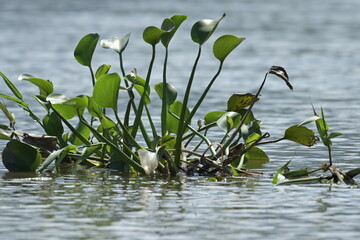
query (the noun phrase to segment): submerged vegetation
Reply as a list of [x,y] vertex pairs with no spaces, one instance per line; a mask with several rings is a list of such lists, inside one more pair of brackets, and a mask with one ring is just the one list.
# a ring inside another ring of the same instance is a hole
[[[252,111],[258,100],[269,74],[277,76],[289,89],[293,89],[286,70],[279,66],[270,66],[256,94],[248,93],[234,93],[228,98],[226,111],[215,109],[204,116],[203,120],[195,121],[194,117],[203,103],[213,84],[219,76],[227,56],[243,42],[245,38],[229,35],[224,35],[215,40],[212,46],[213,55],[219,62],[218,68],[202,93],[198,98],[194,106],[189,106],[190,93],[196,79],[195,74],[201,57],[202,49],[225,16],[225,13],[219,20],[200,20],[193,25],[190,33],[192,41],[198,45],[198,52],[193,64],[182,99],[178,99],[177,90],[167,79],[170,43],[177,30],[188,17],[184,15],[177,15],[164,19],[160,28],[153,26],[147,27],[143,33],[143,39],[152,49],[149,65],[145,79],[138,75],[136,69],[126,72],[123,65],[123,53],[127,46],[131,35],[100,40],[100,46],[113,50],[118,54],[120,71],[116,73],[110,65],[103,64],[93,71],[92,58],[101,37],[95,33],[88,34],[81,39],[75,49],[74,56],[79,63],[89,69],[91,82],[93,89],[91,96],[83,95],[68,97],[55,91],[51,81],[26,74],[20,75],[19,80],[29,82],[39,88],[39,94],[31,96],[44,108],[45,116],[41,117],[35,114],[13,82],[0,71],[1,76],[13,95],[0,94],[3,100],[15,102],[22,109],[43,129],[44,135],[34,135],[16,129],[14,116],[2,100],[0,107],[9,123],[0,126],[0,139],[9,141],[2,153],[3,164],[10,171],[36,171],[41,173],[52,164],[57,168],[63,163],[70,163],[74,166],[108,168],[119,171],[148,174],[175,175],[179,173],[218,176],[237,175],[241,174],[250,175],[259,174],[245,169],[247,164],[254,162],[266,163],[270,159],[259,146],[287,140],[309,147],[321,140],[328,149],[330,162],[313,171],[307,169],[292,171],[288,170],[289,161],[274,175],[273,184],[280,184],[316,181],[330,181],[354,184],[353,178],[360,172],[358,168],[344,174],[333,165],[331,154],[332,139],[340,133],[329,133],[329,128],[322,109],[320,117],[314,110],[314,116],[300,124],[291,126],[286,129],[282,138],[269,141],[270,133],[261,131],[261,122]],[[162,70],[162,82],[154,84],[155,94],[151,92],[151,78],[158,45],[165,47],[165,53]],[[157,99],[161,102],[161,119],[159,127],[154,124],[150,104]],[[308,122],[315,122],[320,138],[310,129],[305,126]],[[329,176],[308,177],[317,171],[331,172]],[[222,137],[215,139],[208,137],[212,131],[223,132]],[[119,103],[119,94],[128,96],[128,101]],[[120,104],[124,113],[121,117],[119,111]]]

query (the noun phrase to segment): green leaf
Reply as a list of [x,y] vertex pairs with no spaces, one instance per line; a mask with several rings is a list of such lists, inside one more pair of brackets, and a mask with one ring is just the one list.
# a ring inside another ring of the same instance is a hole
[[96,103],[93,98],[94,97],[90,97],[88,103],[88,110],[91,116],[100,118],[103,114],[102,110],[100,108]]
[[6,105],[1,102],[0,103],[0,110],[2,110],[5,115],[8,119],[10,123],[11,126],[15,126],[14,125],[16,121],[15,120],[15,115],[9,112],[6,106]]
[[79,110],[80,109],[82,110],[88,106],[88,97],[84,95],[81,95],[74,98],[68,100],[63,103],[64,104],[72,107]]
[[[235,112],[228,112],[224,114],[217,120],[217,125],[226,132],[232,131],[230,130],[239,126],[241,120],[241,116],[239,113]],[[229,119],[227,118],[231,118],[233,124],[229,124]]]
[[96,82],[93,91],[93,97],[94,101],[98,104],[99,107],[116,109],[117,107],[117,102],[120,83],[120,77],[118,73],[112,73],[110,74],[106,74],[101,76]]
[[[80,122],[76,125],[76,127],[75,128],[77,132],[81,134],[85,139],[88,139],[90,135],[90,129],[85,125]],[[70,133],[68,141],[74,145],[80,145],[84,144],[82,140],[77,137],[72,133]]]
[[20,99],[13,97],[3,94],[0,94],[0,97],[10,100],[25,107],[28,107],[28,104],[24,102]]
[[274,177],[272,181],[273,184],[276,185],[281,183],[284,182],[285,178],[285,175],[284,177],[283,172],[284,172],[286,168],[287,170],[289,163],[290,165],[291,160],[290,160],[282,166],[277,172]]
[[131,34],[132,33],[128,33],[128,34],[122,37],[114,37],[110,39],[105,39],[101,40],[101,46],[104,48],[115,50],[116,52],[120,54],[124,51],[128,44]]
[[[177,96],[177,91],[175,87],[169,83],[166,83],[166,98],[167,96],[166,103],[167,105],[171,105],[176,100]],[[154,88],[161,100],[162,98],[163,100],[163,83],[159,83],[155,85]]]
[[332,139],[342,135],[342,133],[341,133],[333,132],[335,133],[330,133],[329,138],[330,139]]
[[289,179],[293,179],[305,177],[308,177],[309,173],[307,169],[301,169],[299,170],[292,171],[282,174],[286,177],[285,178]]
[[[161,29],[168,32],[163,34],[161,37],[161,41],[164,46],[167,48],[172,38],[182,23],[184,21],[188,18],[187,17],[186,15],[175,15],[168,19],[168,18],[164,20],[162,24]],[[169,30],[170,28],[170,32]]]
[[351,178],[352,178],[356,177],[359,173],[360,175],[360,168],[356,168],[351,170],[347,172],[346,171],[346,175]]
[[199,44],[201,45],[205,43],[211,36],[212,34],[216,29],[219,23],[225,16],[225,14],[218,20],[213,20],[207,19],[201,20],[195,23],[192,28],[191,31],[191,37],[194,42]]
[[[166,125],[167,130],[171,133],[177,133],[177,131],[179,123],[179,119],[175,117],[168,113],[167,114],[167,127]],[[177,101],[176,101],[169,107],[169,111],[179,117],[180,117],[183,105],[181,102]],[[185,117],[188,117],[190,113],[189,109],[187,108],[186,107]]]
[[100,151],[103,146],[102,144],[96,144],[98,145],[94,145],[87,147],[85,147],[84,150],[83,150],[80,158],[76,160],[76,163],[75,161],[74,166],[76,166],[80,164],[81,162],[85,160],[93,154],[97,152],[98,151]]
[[35,171],[38,166],[40,165],[41,161],[41,154],[34,148],[29,145],[16,140],[12,140],[8,142],[2,153],[2,160],[5,167],[10,171]]
[[233,35],[223,35],[216,40],[213,45],[213,53],[216,58],[220,61],[223,62],[228,55],[243,41],[246,39],[244,38],[240,38]]
[[94,51],[98,42],[99,38],[99,34],[95,33],[90,33],[83,37],[79,42],[75,49],[74,54],[75,59],[82,65],[90,67]]
[[145,29],[143,33],[143,40],[147,43],[153,46],[154,46],[158,43],[159,43],[161,37],[166,31],[160,29],[154,26],[150,26]]
[[[235,93],[237,94],[233,94],[229,99],[227,103],[228,111],[238,111],[250,105],[252,105],[251,104],[255,97],[256,96],[250,93]],[[259,100],[259,98],[256,98],[255,102]]]
[[58,165],[67,155],[70,151],[75,151],[77,148],[74,146],[67,146],[63,148],[55,151],[53,152],[48,156],[37,170],[40,173],[42,173],[50,164],[56,160],[56,165]]
[[[135,89],[139,94],[141,97],[144,91],[144,87],[140,85],[135,84],[134,87]],[[144,98],[145,104],[151,104],[150,95],[149,97],[150,93],[150,88],[148,88],[146,93],[145,96],[145,100]]]
[[248,169],[257,169],[261,168],[263,164],[265,164],[269,162],[269,158],[267,154],[261,149],[257,147],[252,147],[245,155],[245,167]]
[[0,139],[5,140],[11,140],[11,136],[13,132],[14,131],[7,131],[4,129],[0,128]]
[[47,134],[51,136],[55,136],[59,138],[61,137],[64,132],[64,130],[61,119],[59,117],[56,113],[52,112],[48,114],[43,118],[43,123],[44,129],[46,133]]
[[0,74],[3,79],[8,87],[12,92],[18,99],[23,100],[23,97],[21,93],[15,86],[10,79],[8,79],[1,71]]
[[108,65],[104,64],[100,66],[97,70],[95,74],[96,79],[100,78],[102,75],[107,74],[111,67],[111,65]]
[[41,78],[37,78],[29,74],[23,74],[18,77],[18,80],[23,81],[28,81],[32,83],[37,86],[40,90],[40,95],[47,96],[52,93],[53,93],[53,85],[51,81],[42,79]]
[[214,111],[207,113],[204,117],[205,125],[206,125],[216,122],[220,117],[226,113],[226,111]]
[[304,145],[310,147],[314,145],[315,145],[318,140],[313,131],[309,129],[304,126],[301,126],[293,125],[286,130],[285,133],[284,139],[285,139]]

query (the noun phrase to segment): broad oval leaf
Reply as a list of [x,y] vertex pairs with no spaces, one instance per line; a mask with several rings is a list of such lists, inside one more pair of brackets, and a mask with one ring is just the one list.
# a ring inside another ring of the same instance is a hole
[[102,110],[100,108],[94,100],[93,97],[90,97],[88,103],[88,110],[91,116],[100,118],[103,114]]
[[44,129],[46,133],[47,134],[51,136],[61,137],[64,132],[64,130],[61,119],[59,117],[55,112],[52,112],[48,114],[43,118],[43,123]]
[[216,58],[220,61],[223,62],[228,55],[243,41],[246,39],[244,38],[240,38],[233,35],[223,35],[216,40],[213,45],[213,53]]
[[67,120],[71,119],[76,116],[78,115],[78,113],[76,109],[73,106],[64,104],[52,104],[52,107],[63,117]]
[[166,31],[160,29],[154,26],[150,26],[146,28],[143,33],[143,40],[147,43],[153,46],[154,46],[158,43],[159,43],[161,37]]
[[213,20],[207,19],[201,20],[195,23],[192,28],[191,31],[191,37],[194,42],[199,44],[201,45],[205,43],[216,29],[219,23],[226,15],[225,14],[218,20]]
[[16,140],[10,140],[7,144],[2,153],[2,160],[5,167],[10,171],[35,171],[41,162],[41,154],[34,148],[29,145]]
[[[167,125],[166,127],[169,132],[172,133],[177,133],[178,129],[179,122],[179,118],[173,116],[169,113],[167,113],[167,122],[166,120]],[[170,112],[179,117],[180,117],[183,105],[184,104],[178,101],[175,101],[171,106],[170,104],[169,110]],[[190,112],[188,108],[186,108],[185,117],[186,118],[189,116]],[[188,130],[187,128],[186,130]]]
[[294,125],[290,127],[285,131],[284,139],[285,139],[304,145],[310,147],[316,144],[317,141],[319,140],[315,135],[313,131],[303,126]]
[[100,36],[96,33],[92,33],[85,35],[79,42],[75,49],[74,54],[75,59],[82,65],[90,67],[94,51],[98,42]]
[[105,74],[100,77],[96,82],[94,86],[93,93],[93,98],[94,100],[98,105],[99,106],[103,108],[109,108],[116,109],[117,105],[118,94],[120,85],[120,77],[118,73],[113,73],[109,74]]
[[116,51],[116,52],[120,54],[124,51],[128,44],[131,34],[132,33],[128,33],[128,34],[122,37],[114,37],[110,39],[102,39],[100,43],[103,48],[111,49]]
[[[176,100],[177,96],[177,91],[175,87],[169,83],[166,83],[166,101],[167,105],[171,105]],[[163,83],[159,83],[155,85],[154,88],[161,100],[162,98],[163,100]]]
[[1,72],[0,73],[0,74],[3,79],[8,87],[12,92],[18,99],[23,100],[23,97],[21,93],[15,86],[9,78],[7,78],[7,76]]
[[257,147],[253,147],[248,151],[246,152],[245,157],[245,165],[247,169],[257,169],[261,168],[263,164],[265,164],[269,162],[269,158],[267,154],[261,149]]
[[[255,95],[254,95],[250,93],[236,93],[231,96],[228,101],[227,104],[228,111],[238,111],[250,105],[251,105],[252,101],[254,101]],[[259,100],[259,98],[257,98],[256,97],[255,102]]]
[[29,74],[23,74],[18,77],[18,80],[23,81],[28,81],[32,83],[37,86],[40,90],[40,95],[47,96],[53,93],[53,85],[51,81],[42,79],[41,78],[37,78]]
[[63,104],[71,106],[75,108],[76,109],[83,109],[87,107],[88,105],[88,97],[84,95],[81,95],[74,98],[68,100],[63,103]]
[[100,66],[97,70],[95,74],[96,79],[100,78],[102,75],[107,74],[111,67],[111,65],[108,65],[104,64]]
[[[182,23],[184,21],[188,18],[187,17],[186,15],[174,15],[169,19],[165,19],[162,24],[161,29],[169,32],[165,33],[161,36],[161,40],[162,44],[167,48],[172,38]],[[170,28],[170,32],[169,30]]]
[[140,160],[140,163],[144,170],[147,175],[149,175],[153,173],[156,169],[158,167],[159,159],[157,152],[151,152],[147,150],[143,149],[139,149],[138,152]]
[[205,125],[207,125],[217,121],[222,115],[226,113],[226,111],[214,111],[207,113],[204,117]]

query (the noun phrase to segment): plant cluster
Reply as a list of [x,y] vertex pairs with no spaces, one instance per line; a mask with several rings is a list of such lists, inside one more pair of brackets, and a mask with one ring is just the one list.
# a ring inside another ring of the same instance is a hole
[[[177,89],[167,81],[167,77],[170,42],[180,26],[188,17],[184,15],[177,15],[164,19],[160,28],[153,26],[147,27],[143,33],[143,39],[152,49],[148,70],[145,79],[139,76],[135,68],[127,73],[124,68],[123,55],[131,35],[100,40],[101,46],[115,51],[119,58],[120,72],[111,72],[111,66],[104,64],[93,71],[92,58],[100,37],[97,33],[88,34],[81,39],[75,49],[74,56],[79,63],[89,69],[93,90],[91,96],[81,95],[70,98],[55,92],[51,81],[26,74],[20,75],[19,80],[30,82],[39,88],[39,94],[31,96],[45,109],[45,117],[41,118],[34,113],[14,83],[1,72],[1,76],[13,95],[0,94],[3,99],[14,102],[32,117],[47,134],[41,135],[29,134],[15,128],[15,119],[13,114],[9,111],[4,102],[0,102],[0,107],[10,124],[0,126],[0,139],[9,141],[2,153],[2,159],[6,168],[11,171],[36,171],[41,173],[54,162],[56,168],[63,162],[71,163],[75,166],[105,167],[121,171],[129,171],[139,173],[173,175],[183,172],[187,174],[213,175],[224,174],[237,175],[241,173],[252,174],[243,167],[253,162],[267,162],[269,158],[259,145],[288,140],[307,146],[312,146],[319,140],[311,130],[301,124],[292,126],[286,129],[284,135],[281,139],[266,141],[270,134],[261,132],[261,121],[254,116],[253,107],[260,98],[260,94],[269,74],[275,75],[284,81],[289,88],[293,89],[285,69],[279,66],[272,66],[267,72],[256,94],[246,93],[235,93],[227,100],[227,109],[208,112],[197,125],[193,125],[194,117],[203,103],[213,84],[220,74],[227,56],[246,39],[232,35],[223,35],[215,40],[212,47],[213,56],[219,61],[218,68],[194,106],[189,106],[190,92],[196,79],[195,75],[203,47],[225,16],[225,13],[219,20],[204,19],[197,22],[192,26],[190,35],[193,42],[198,45],[198,52],[188,79],[183,99],[177,99]],[[154,99],[150,83],[158,45],[162,45],[165,49],[163,64],[162,82],[154,85],[155,92],[162,105],[160,126],[155,126],[152,113],[149,107]],[[316,121],[321,139],[330,149],[331,139],[337,134],[327,135],[325,118],[316,117]],[[223,131],[223,137],[213,140],[208,137],[211,130]],[[119,103],[119,94],[128,95],[128,101]],[[274,178],[275,183],[279,183],[285,167]],[[120,104],[125,115],[119,116]],[[77,121],[76,126],[70,123]]]

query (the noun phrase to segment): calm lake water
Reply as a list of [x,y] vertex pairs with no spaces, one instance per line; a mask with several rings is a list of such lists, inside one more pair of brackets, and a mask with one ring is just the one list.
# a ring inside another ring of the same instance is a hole
[[[176,1],[145,0],[117,1],[104,0],[100,1],[0,0],[0,68],[23,92],[29,102],[36,104],[28,95],[37,93],[37,89],[24,82],[15,81],[20,74],[27,73],[53,81],[56,90],[71,97],[84,93],[91,94],[91,83],[88,70],[73,59],[73,51],[81,36],[96,31],[103,39],[133,33],[129,45],[124,54],[126,71],[136,67],[140,76],[144,76],[150,59],[150,46],[144,43],[141,38],[143,29],[150,25],[159,26],[164,18],[177,14],[185,14],[190,17],[179,30],[170,49],[169,81],[177,87],[182,96],[198,46],[190,41],[189,31],[193,23],[204,18],[218,19],[223,13],[227,15],[212,38],[205,44],[195,81],[194,96],[202,91],[214,73],[218,63],[211,54],[211,42],[222,34],[232,34],[247,38],[226,60],[224,69],[198,116],[200,119],[207,111],[224,109],[229,96],[236,92],[255,92],[268,68],[273,65],[281,65],[287,69],[295,91],[289,91],[280,79],[273,77],[267,82],[254,112],[262,121],[264,131],[269,131],[273,139],[281,137],[288,126],[299,123],[312,115],[311,101],[317,109],[324,107],[331,130],[344,133],[334,143],[334,160],[338,167],[347,170],[360,166],[359,156],[360,140],[360,82],[360,43],[360,0],[251,1],[223,0],[192,1],[188,0]],[[249,239],[356,239],[360,233],[359,188],[316,184],[273,187],[270,178],[230,178],[218,181],[200,177],[181,177],[170,179],[135,178],[106,171],[65,171],[60,173],[39,175],[10,173],[0,164],[0,225],[1,239]],[[259,169],[267,174],[274,173],[286,161],[293,158],[291,165],[293,169],[306,167],[315,168],[326,160],[326,149],[320,145],[308,148],[287,142],[264,147],[272,161]],[[99,47],[93,58],[93,65],[111,64],[114,71],[118,71],[117,55]],[[17,128],[28,132],[39,133],[36,125],[12,104],[7,104],[17,117]],[[161,67],[155,67],[151,85],[161,81]],[[159,46],[157,64],[161,65],[163,49]],[[4,83],[0,82],[0,93],[9,93]],[[159,111],[159,103],[154,103],[152,111]],[[41,113],[41,107],[33,107],[34,112]],[[5,118],[0,114],[0,123],[6,123]],[[0,152],[7,142],[1,141]]]

